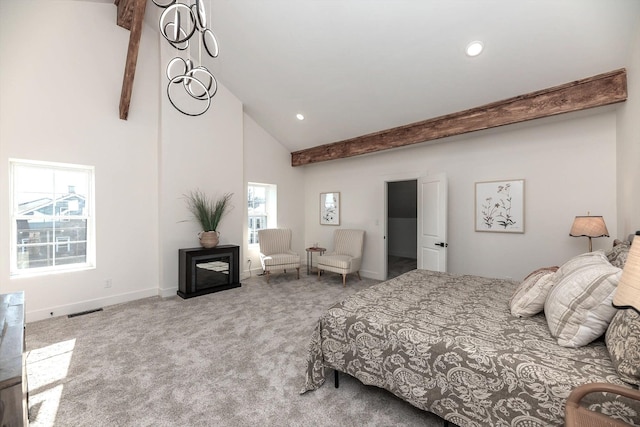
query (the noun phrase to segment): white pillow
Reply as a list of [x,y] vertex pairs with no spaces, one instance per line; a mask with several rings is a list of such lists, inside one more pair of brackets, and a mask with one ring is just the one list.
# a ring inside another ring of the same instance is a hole
[[578,347],[586,345],[603,334],[617,311],[611,304],[615,290],[623,270],[611,265],[602,251],[597,251],[576,256],[559,268],[552,278],[554,284],[545,301],[544,309],[551,335],[557,338],[559,346],[568,347]]
[[559,267],[545,267],[537,270],[528,275],[517,288],[510,300],[510,310],[512,315],[518,317],[530,317],[543,311],[544,305],[547,295],[554,284],[552,280],[553,274]]

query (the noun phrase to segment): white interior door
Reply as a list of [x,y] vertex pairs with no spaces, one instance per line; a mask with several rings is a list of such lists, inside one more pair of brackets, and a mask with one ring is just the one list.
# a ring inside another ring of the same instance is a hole
[[417,226],[418,230],[417,249],[417,268],[444,272],[447,268],[447,181],[445,173],[431,176],[426,176],[418,179],[418,200],[417,213],[418,217]]

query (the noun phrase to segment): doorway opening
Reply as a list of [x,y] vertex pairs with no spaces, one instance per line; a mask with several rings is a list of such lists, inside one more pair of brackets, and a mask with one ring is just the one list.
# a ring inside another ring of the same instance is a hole
[[387,280],[417,268],[417,184],[417,180],[387,182],[387,209],[386,213],[387,227]]

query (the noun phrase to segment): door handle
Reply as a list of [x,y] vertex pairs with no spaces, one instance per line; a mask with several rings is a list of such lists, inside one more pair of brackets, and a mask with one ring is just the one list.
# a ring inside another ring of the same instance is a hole
[[439,246],[444,248],[448,247],[448,243],[440,242],[439,243],[435,243],[435,246]]

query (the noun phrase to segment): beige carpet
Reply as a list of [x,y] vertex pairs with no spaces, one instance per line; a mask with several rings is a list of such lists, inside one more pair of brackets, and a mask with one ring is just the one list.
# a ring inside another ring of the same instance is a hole
[[179,298],[151,298],[110,307],[105,307],[104,311],[72,318],[61,317],[27,324],[28,373],[31,426],[441,426],[442,422],[438,417],[419,410],[381,389],[366,386],[343,373],[339,390],[329,381],[318,390],[299,395],[303,381],[308,340],[315,324],[322,311],[347,295],[377,282],[349,276],[346,289],[342,288],[340,275],[328,274],[320,281],[302,274],[300,281],[290,274],[273,274],[269,285],[262,276],[243,281],[242,287],[186,300]]

